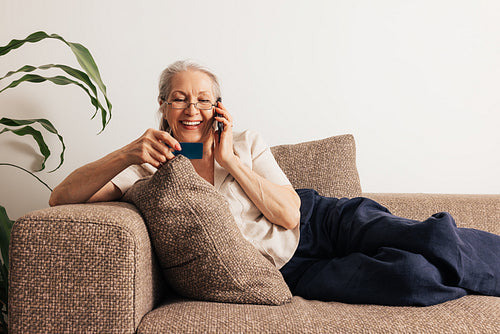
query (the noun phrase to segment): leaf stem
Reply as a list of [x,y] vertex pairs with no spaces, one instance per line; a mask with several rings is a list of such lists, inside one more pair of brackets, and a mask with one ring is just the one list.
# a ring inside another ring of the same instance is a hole
[[35,178],[45,186],[51,192],[54,190],[51,188],[43,181],[37,176],[28,170],[25,169],[19,166],[13,164],[7,163],[0,163],[0,166],[9,166],[17,168],[22,170],[29,174]]

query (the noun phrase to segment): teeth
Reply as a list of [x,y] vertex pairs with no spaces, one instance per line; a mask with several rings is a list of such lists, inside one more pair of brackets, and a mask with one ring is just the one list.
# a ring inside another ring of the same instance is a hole
[[202,122],[200,121],[182,121],[182,124],[190,126],[192,126],[198,125]]

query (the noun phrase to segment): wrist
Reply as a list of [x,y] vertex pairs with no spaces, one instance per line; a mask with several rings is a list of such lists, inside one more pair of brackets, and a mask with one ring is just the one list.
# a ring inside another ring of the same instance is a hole
[[234,177],[239,174],[243,167],[243,165],[240,159],[237,155],[233,155],[229,160],[222,165],[221,166]]
[[129,157],[126,153],[121,150],[117,150],[117,151],[112,152],[103,158],[107,160],[107,163],[111,165],[111,166],[115,166],[116,169],[122,170],[132,165],[134,163],[130,161]]

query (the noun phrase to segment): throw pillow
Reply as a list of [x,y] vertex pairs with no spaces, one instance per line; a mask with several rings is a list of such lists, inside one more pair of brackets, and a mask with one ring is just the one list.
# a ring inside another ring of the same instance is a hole
[[223,196],[209,183],[197,174],[191,162],[185,156],[180,155],[165,164],[151,177],[140,180],[126,192],[123,199],[137,206],[144,218],[163,273],[170,286],[179,294],[186,297],[210,301],[240,303],[279,305],[290,301],[291,293],[278,269],[258,252],[242,235]]
[[360,181],[356,165],[356,151],[354,138],[351,134],[335,136],[323,139],[295,144],[274,146],[271,150],[279,165],[288,177],[294,188],[313,188],[320,194],[324,196],[335,197],[354,197],[361,196],[361,188]]

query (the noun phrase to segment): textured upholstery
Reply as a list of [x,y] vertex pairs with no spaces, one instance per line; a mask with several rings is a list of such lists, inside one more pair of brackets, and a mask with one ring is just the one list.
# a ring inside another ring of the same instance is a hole
[[292,296],[290,291],[278,269],[258,252],[242,235],[232,215],[225,199],[213,186],[198,175],[190,161],[181,154],[174,159],[168,162],[150,178],[140,180],[129,189],[123,199],[136,205],[142,213],[148,228],[161,267],[166,279],[174,291],[184,296],[209,301],[277,305],[289,302]]
[[[372,305],[353,305],[331,302],[308,301],[295,296],[290,303],[280,306],[219,303],[177,299],[163,296],[161,305],[156,305],[162,284],[153,255],[144,222],[133,207],[124,203],[104,203],[55,207],[31,213],[15,222],[12,234],[9,301],[11,333],[132,333],[137,329],[141,333],[347,333],[500,333],[500,297],[471,296],[429,307],[391,307]],[[448,211],[455,217],[459,226],[477,228],[500,234],[500,195],[370,194],[363,195],[379,201],[395,214],[419,220],[439,211]],[[316,165],[326,167],[330,158],[342,160],[341,156],[353,156],[354,152],[345,152],[345,147],[354,147],[354,137],[347,135],[324,140],[345,142],[340,149],[338,144],[327,145],[326,154],[303,150],[301,145],[285,147],[288,151],[272,148],[278,161],[296,187],[309,187],[323,189],[323,195],[356,196],[361,194],[357,171],[342,171],[342,163],[334,171],[317,173],[313,170]],[[340,190],[346,184],[355,190]]]
[[294,297],[291,303],[276,307],[269,307],[257,305],[237,305],[181,300],[170,300],[146,315],[138,330],[139,334],[160,333],[340,333],[413,333],[417,334],[426,333],[451,334],[464,333],[499,333],[500,327],[499,321],[500,297],[467,296],[460,299],[428,307],[391,307],[375,305],[355,305],[332,302],[309,301],[299,297]]
[[340,135],[319,140],[289,145],[284,145],[276,146],[271,148],[273,154],[278,163],[289,179],[292,184],[296,188],[314,188],[320,195],[334,197],[355,197],[361,195],[361,187],[356,165],[356,154],[354,137],[351,135]]
[[64,205],[33,212],[19,219],[13,226],[10,248],[9,297],[9,333],[114,332],[133,332],[146,312],[150,311],[161,295],[160,277],[146,227],[136,208],[126,203],[101,203],[97,204]]
[[445,211],[451,214],[459,227],[466,227],[479,229],[500,235],[500,195],[485,195],[431,194],[380,194],[364,193],[363,196],[370,198],[389,208],[393,214],[418,220],[424,220],[436,212]]

